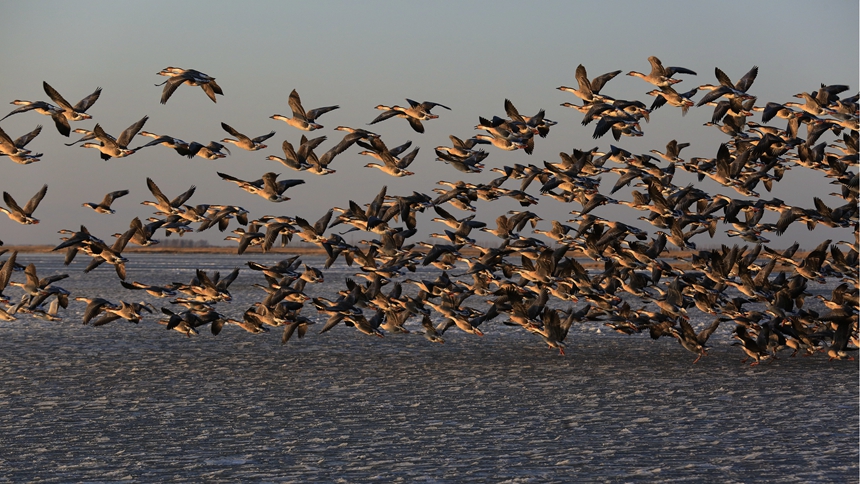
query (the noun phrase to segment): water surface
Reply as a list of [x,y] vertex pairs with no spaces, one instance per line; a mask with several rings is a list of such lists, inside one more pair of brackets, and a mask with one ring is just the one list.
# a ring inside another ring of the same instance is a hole
[[[0,480],[12,482],[154,481],[403,482],[851,482],[858,477],[858,364],[850,361],[829,362],[822,356],[789,358],[785,351],[778,360],[750,368],[729,337],[731,326],[722,327],[712,337],[710,354],[694,365],[695,356],[667,337],[654,342],[645,334],[625,336],[592,322],[572,328],[564,358],[532,335],[496,322],[487,323],[483,339],[450,329],[444,345],[432,344],[416,334],[367,337],[343,325],[319,336],[320,323],[304,338],[281,346],[279,330],[255,336],[228,325],[217,338],[205,331],[192,339],[165,329],[150,314],[138,325],[120,321],[96,328],[79,324],[84,304],[72,303],[60,323],[27,318],[0,323]],[[225,274],[245,261],[229,255],[132,255],[128,279],[149,283],[188,282],[196,267]],[[167,303],[120,287],[111,267],[83,275],[84,261],[67,267],[54,255],[19,254],[19,262],[36,262],[41,277],[60,271],[71,275],[59,284],[78,295],[150,301],[158,307]],[[235,300],[217,309],[236,318],[264,292],[250,285],[263,279],[245,266],[231,289]],[[309,287],[307,293],[334,294],[354,269],[338,266],[326,272],[326,285]],[[252,255],[248,259],[271,264],[279,257]],[[305,257],[306,262],[321,267],[321,260]],[[309,306],[303,315],[317,317]],[[406,327],[420,327],[413,318]]]

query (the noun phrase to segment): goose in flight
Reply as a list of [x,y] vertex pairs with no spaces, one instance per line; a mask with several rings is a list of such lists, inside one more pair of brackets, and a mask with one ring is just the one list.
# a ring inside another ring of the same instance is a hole
[[382,161],[382,164],[372,163],[365,164],[365,167],[370,167],[377,168],[389,175],[399,177],[414,175],[414,172],[406,170],[415,158],[418,152],[419,148],[414,149],[413,151],[399,159],[395,158],[396,155],[390,151],[379,137],[375,137],[370,140],[371,151],[365,151],[361,154],[368,154]]
[[[574,320],[572,316],[568,317],[561,321],[557,310],[551,308],[545,307],[542,313],[542,327],[534,327],[529,329],[541,336],[549,348],[557,348],[561,356],[565,355],[564,350],[565,346],[563,342],[566,338],[570,328]],[[571,309],[571,315],[575,314]]]
[[87,202],[82,205],[85,207],[89,207],[98,213],[107,214],[112,214],[116,212],[110,207],[114,200],[128,194],[130,190],[120,190],[116,191],[113,191],[106,194],[101,202],[97,203],[93,202]]
[[326,113],[339,108],[338,105],[322,107],[313,109],[306,112],[302,106],[299,95],[294,88],[289,97],[289,104],[292,111],[292,118],[277,114],[270,116],[271,119],[280,120],[285,122],[291,126],[304,131],[311,131],[322,128],[323,126],[315,122],[316,118]]
[[267,160],[277,161],[291,169],[298,171],[312,170],[320,165],[314,161],[319,161],[313,151],[313,150],[328,138],[326,136],[322,136],[308,140],[304,134],[301,138],[298,150],[298,152],[288,140],[284,140],[282,144],[282,149],[285,155],[283,158],[273,155],[267,156]]
[[622,71],[618,70],[603,74],[591,80],[588,79],[586,69],[581,63],[576,70],[575,75],[578,85],[578,89],[573,87],[561,86],[556,89],[572,93],[581,99],[587,104],[602,102],[610,102],[614,99],[598,94],[605,84],[619,74]]
[[630,71],[627,75],[638,77],[660,88],[667,87],[682,81],[673,77],[676,73],[685,74],[696,75],[696,72],[686,68],[680,67],[664,67],[659,59],[655,56],[650,56],[648,59],[652,67],[651,71],[648,75],[635,71]]
[[46,183],[27,203],[22,209],[10,194],[4,191],[3,198],[8,208],[0,207],[0,211],[8,215],[10,219],[24,225],[38,224],[39,220],[31,216],[47,192],[48,185]]
[[650,108],[652,111],[662,106],[667,103],[676,107],[680,107],[682,111],[682,115],[686,115],[689,108],[695,104],[690,98],[695,95],[699,88],[695,88],[684,93],[679,93],[670,86],[666,86],[650,91],[646,94],[656,97]]
[[545,118],[545,112],[542,108],[535,116],[525,116],[521,115],[509,99],[505,99],[504,105],[506,113],[515,124],[523,128],[532,135],[537,134],[543,138],[547,136],[551,126],[557,125],[557,122]]
[[149,189],[157,201],[145,201],[140,204],[147,205],[155,207],[160,213],[169,215],[178,213],[181,206],[186,203],[194,193],[196,189],[196,185],[192,185],[189,189],[172,200],[168,199],[152,179],[148,177],[146,181]]
[[305,183],[305,180],[296,179],[292,179],[277,181],[278,174],[271,172],[265,173],[261,179],[251,182],[243,180],[221,172],[217,172],[222,179],[236,183],[242,189],[250,193],[258,195],[272,202],[282,202],[291,199],[283,194],[287,189]]
[[41,153],[33,154],[31,151],[23,148],[41,132],[42,126],[38,125],[34,130],[13,140],[7,133],[0,128],[0,156],[8,156],[14,162],[20,164],[28,164],[40,161]]
[[164,85],[161,100],[161,104],[165,104],[172,94],[180,85],[185,84],[192,86],[200,86],[213,102],[217,102],[215,95],[223,95],[223,92],[219,85],[215,82],[215,78],[196,70],[173,67],[168,67],[156,74],[170,77],[165,81],[155,86]]
[[175,137],[167,135],[160,135],[146,131],[140,131],[137,135],[153,138],[153,140],[135,149],[135,151],[144,148],[158,145],[162,145],[175,150],[180,155],[191,158],[195,155],[191,151],[189,143]]
[[121,280],[125,280],[126,276],[126,271],[125,264],[129,260],[121,255],[122,252],[131,238],[137,231],[136,227],[131,227],[117,239],[112,246],[108,246],[104,242],[98,241],[91,241],[87,244],[92,260],[84,270],[87,274],[105,262],[111,265],[113,265],[118,276]]
[[[316,175],[325,175],[335,173],[336,170],[328,168],[333,158],[347,149],[358,140],[363,138],[365,135],[359,132],[350,132],[344,136],[340,142],[320,156],[316,155],[313,151],[314,146],[312,142],[315,140],[310,140],[311,145],[305,151],[305,162],[310,165],[307,169],[308,172]],[[299,156],[301,156],[304,148],[304,136],[302,145],[299,151]]]
[[95,103],[101,92],[101,88],[97,88],[93,93],[82,99],[73,106],[67,101],[53,88],[47,82],[43,82],[43,88],[48,95],[58,106],[42,101],[37,101],[33,102],[24,100],[16,100],[10,103],[19,106],[1,119],[0,121],[14,114],[34,110],[40,114],[51,116],[59,132],[64,136],[68,137],[71,132],[69,121],[78,121],[92,118],[84,112]]
[[439,118],[430,112],[431,109],[437,106],[450,110],[450,108],[441,104],[427,101],[419,103],[413,100],[407,98],[410,107],[393,106],[377,105],[376,109],[385,111],[368,124],[373,124],[394,117],[406,118],[413,130],[419,133],[424,133],[424,127],[420,121]]
[[423,332],[418,332],[421,334],[429,341],[436,343],[444,344],[445,342],[441,335],[437,332],[435,327],[433,326],[429,315],[425,314],[422,319],[422,323]]
[[697,363],[701,357],[707,355],[707,341],[711,335],[717,328],[722,321],[728,318],[718,317],[707,327],[697,334],[693,329],[689,322],[685,318],[680,318],[680,323],[681,329],[680,331],[675,328],[672,328],[673,335],[677,338],[680,344],[686,349],[698,355],[693,364]]
[[274,135],[276,131],[271,131],[269,134],[263,135],[253,138],[251,138],[237,131],[233,128],[222,121],[221,125],[224,130],[237,138],[237,139],[226,138],[221,141],[223,143],[230,143],[249,151],[256,151],[268,147],[263,142]]
[[437,146],[435,149],[436,154],[446,160],[451,158],[455,158],[464,160],[473,157],[478,163],[488,156],[487,152],[479,149],[475,151],[474,147],[479,142],[474,138],[463,140],[453,135],[449,135],[452,145],[451,147],[441,146]]
[[746,93],[752,85],[758,73],[758,66],[753,66],[737,83],[733,83],[729,77],[718,67],[715,68],[715,74],[720,84],[719,86],[705,85],[700,86],[699,89],[710,90],[696,105],[701,106],[716,100],[721,97],[731,100],[734,99],[749,99],[754,97]]
[[188,152],[185,156],[191,158],[196,155],[208,160],[214,160],[227,157],[222,151],[227,151],[227,155],[232,153],[223,144],[213,141],[212,141],[206,145],[193,141],[188,144]]
[[[43,82],[43,88],[47,95],[61,108],[63,117],[69,121],[78,121],[92,119],[92,116],[85,113],[97,100],[103,90],[99,87],[92,93],[79,101],[73,106],[58,92],[51,86],[47,82]],[[64,135],[69,136],[68,132]]]
[[115,138],[104,131],[102,127],[98,124],[94,127],[93,132],[94,138],[99,140],[100,143],[85,143],[80,146],[87,148],[94,148],[100,150],[100,157],[104,160],[108,160],[113,157],[120,158],[128,156],[136,152],[136,149],[128,149],[128,144],[141,129],[148,119],[148,116],[145,116],[138,121],[127,128],[120,134],[119,138]]

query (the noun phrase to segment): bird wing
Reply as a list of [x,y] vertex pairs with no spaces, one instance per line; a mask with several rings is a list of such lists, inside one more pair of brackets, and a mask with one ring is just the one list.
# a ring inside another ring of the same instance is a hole
[[328,106],[316,108],[309,111],[306,113],[308,121],[314,121],[318,117],[326,113],[339,108],[341,106],[335,105],[333,106]]
[[23,213],[28,216],[32,215],[33,211],[37,208],[39,204],[44,197],[47,191],[48,186],[46,183],[28,202],[23,209]]
[[411,117],[407,117],[407,121],[408,121],[413,130],[419,133],[424,133],[424,129],[423,125],[420,120]]
[[651,56],[647,58],[652,67],[651,73],[651,77],[664,77],[666,74],[661,62],[656,56]]
[[[717,329],[722,320],[721,318],[716,318],[710,325],[699,333],[697,337],[697,341],[702,345],[704,345],[713,332]],[[682,321],[685,321],[682,317]]]
[[82,99],[74,106],[74,110],[80,112],[85,112],[90,107],[94,104],[101,94],[102,88],[98,87],[92,94],[91,94]]
[[[424,110],[428,111],[435,107],[441,107],[447,110],[451,110],[452,109],[444,105],[438,103],[426,101],[420,103],[420,105]],[[406,100],[411,104],[415,102],[408,99]]]
[[73,107],[52,87],[48,83],[43,81],[43,86],[44,90],[48,96],[62,108],[67,111],[72,111]]
[[221,125],[224,130],[241,141],[249,142],[252,140],[244,134],[240,133],[230,126],[223,122],[222,121]]
[[740,91],[746,92],[750,88],[758,74],[758,66],[753,66],[750,71],[749,71],[735,84],[735,88]]
[[349,148],[355,142],[363,136],[359,133],[349,133],[336,145],[323,154],[319,159],[320,166],[325,167],[329,164],[334,157]]
[[117,144],[122,148],[126,148],[128,144],[131,140],[140,130],[146,122],[148,120],[148,116],[145,116],[138,121],[130,126],[122,132],[120,136],[117,140]]
[[175,208],[180,206],[186,203],[194,193],[196,189],[196,185],[192,185],[190,188],[183,193],[179,195],[170,202],[171,207]]
[[215,97],[216,92],[212,85],[212,81],[205,83],[200,86],[202,89],[212,101],[217,103],[217,101]]
[[300,185],[305,183],[305,180],[299,179],[288,179],[282,180],[276,182],[275,186],[277,193],[281,194],[288,189],[295,186]]
[[275,135],[275,131],[271,131],[270,133],[253,138],[252,141],[255,143],[260,143],[270,138]]
[[38,125],[35,129],[28,133],[17,138],[14,142],[15,147],[19,148],[23,148],[25,146],[30,142],[37,136],[41,133],[42,125]]
[[299,95],[295,89],[290,93],[288,102],[294,116],[292,117],[308,121],[308,117],[304,109],[301,104],[301,101]]
[[15,153],[19,148],[15,142],[9,137],[7,133],[0,128],[0,151],[6,154]]
[[506,113],[512,120],[520,122],[525,122],[523,118],[515,107],[509,99],[505,99],[504,106]]
[[127,190],[118,190],[120,191],[115,191],[107,193],[104,197],[100,205],[105,207],[109,207],[115,199],[123,196],[128,194],[130,192]]
[[721,86],[727,87],[732,89],[736,88],[734,84],[731,80],[719,67],[715,67],[715,75],[717,79]]
[[169,205],[169,201],[160,189],[151,178],[147,178],[147,185],[149,189],[153,195],[157,200],[159,204]]
[[[223,95],[223,91],[217,83],[216,83],[214,78],[210,78],[209,82],[206,85],[211,87],[212,91],[216,94]],[[210,96],[213,100],[214,102],[214,97]]]
[[388,150],[391,155],[395,157],[399,156],[402,153],[411,146],[412,143],[410,139],[408,141],[394,148]]
[[400,159],[396,164],[397,167],[401,169],[406,169],[414,160],[420,148],[421,147],[416,147],[413,151],[408,154]]
[[384,111],[368,124],[372,125],[378,122],[400,115],[402,113],[399,111],[390,109]]
[[317,235],[321,236],[327,228],[333,214],[333,209],[329,209],[313,226],[314,230]]
[[621,69],[607,73],[603,74],[595,78],[591,82],[591,88],[592,92],[599,92],[606,83],[621,73]]
[[161,99],[161,104],[165,104],[169,98],[178,87],[185,82],[186,78],[180,75],[170,77],[165,83],[162,94]]

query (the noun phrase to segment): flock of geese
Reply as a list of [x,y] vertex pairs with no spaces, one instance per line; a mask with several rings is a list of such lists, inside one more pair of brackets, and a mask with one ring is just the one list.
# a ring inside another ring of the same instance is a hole
[[[480,337],[491,320],[526,331],[563,355],[569,329],[575,324],[600,324],[622,333],[674,338],[698,360],[707,353],[709,336],[723,323],[735,325],[731,335],[751,364],[774,359],[785,349],[808,356],[822,351],[832,360],[850,358],[858,345],[858,96],[840,97],[850,87],[832,84],[795,95],[804,101],[759,104],[751,89],[759,70],[756,66],[736,81],[715,67],[716,82],[685,91],[677,85],[697,73],[684,67],[665,67],[657,57],[650,57],[651,71],[627,73],[652,85],[653,104],[609,97],[605,87],[621,70],[590,79],[581,64],[576,71],[577,86],[557,88],[579,99],[561,105],[583,113],[582,126],[593,124],[595,140],[611,132],[614,139],[644,136],[641,123],[666,104],[685,113],[693,107],[714,109],[710,125],[727,136],[712,158],[680,158],[687,143],[670,140],[665,149],[637,155],[617,146],[560,153],[560,161],[491,168],[496,177],[487,183],[441,182],[430,193],[392,194],[384,185],[372,200],[350,201],[347,208],[331,207],[314,224],[299,216],[268,215],[253,219],[247,210],[235,205],[189,204],[196,187],[170,198],[148,177],[154,216],[142,222],[138,217],[111,243],[86,230],[63,229],[55,251],[64,251],[68,265],[80,252],[91,258],[85,273],[106,263],[114,267],[122,287],[168,301],[161,307],[99,297],[74,297],[59,285],[67,273],[40,278],[34,264],[20,265],[18,251],[11,251],[0,266],[0,318],[11,322],[24,315],[58,322],[72,300],[85,305],[83,323],[98,326],[122,319],[138,324],[144,313],[161,313],[160,324],[189,336],[206,324],[216,336],[228,324],[255,334],[282,327],[284,343],[321,321],[321,334],[343,324],[369,336],[415,332],[439,344],[451,327]],[[269,266],[248,260],[247,268],[260,273],[261,298],[238,316],[220,313],[216,303],[231,300],[229,288],[239,273],[238,267],[225,277],[198,269],[189,283],[126,281],[127,245],[152,246],[159,231],[167,235],[231,227],[239,255],[255,245],[264,252],[297,238],[325,250],[324,268],[310,267],[296,255]],[[66,145],[98,149],[101,159],[121,158],[160,145],[186,157],[222,158],[232,154],[227,145],[246,151],[265,150],[275,131],[253,137],[221,122],[229,138],[203,143],[143,131],[147,116],[113,137],[100,124],[72,130],[69,123],[93,119],[87,112],[99,98],[101,88],[72,105],[45,81],[44,90],[52,102],[14,100],[15,109],[3,118],[31,111],[51,117],[61,135],[81,134],[81,138]],[[450,136],[452,145],[435,147],[436,159],[465,174],[482,173],[492,150],[533,152],[535,142],[557,125],[541,112],[524,116],[506,98],[504,116],[479,116],[475,136]],[[391,148],[371,130],[338,126],[344,138],[322,152],[327,136],[302,137],[297,145],[282,141],[283,156],[266,157],[298,173],[333,175],[332,160],[357,144],[374,162],[366,164],[396,178],[408,176],[419,149],[408,142]],[[764,234],[780,235],[793,223],[854,229],[855,241],[824,241],[802,257],[796,244],[784,250],[773,250]],[[832,180],[838,191],[812,197],[813,207],[791,206],[776,198],[761,197],[790,171],[806,178],[814,173]],[[369,126],[400,117],[421,134],[445,104],[407,100],[408,106],[380,105]],[[214,103],[223,92],[215,78],[196,70],[168,67],[157,74],[163,76],[162,105],[182,86],[200,87]],[[273,171],[249,181],[219,171],[220,178],[274,203],[285,202],[289,188],[306,183],[304,179],[280,179]],[[308,133],[324,129],[319,117],[340,107],[335,105],[306,110],[294,89],[288,98],[292,116],[273,114],[271,118]],[[334,300],[314,295],[311,288],[338,259],[359,270]],[[41,127],[14,139],[0,128],[0,153],[17,164],[37,163],[42,155],[25,148],[41,132]],[[47,184],[22,206],[5,190],[2,211],[18,224],[38,224],[35,212],[48,190]],[[642,226],[653,225],[652,231],[592,214],[601,205],[623,205],[642,212]],[[524,209],[499,216],[494,223],[478,220],[476,204],[504,198],[514,198]],[[691,238],[727,226],[726,233],[748,243],[699,251]],[[532,210],[543,195],[570,205],[572,219],[545,221]],[[679,168],[702,180],[709,178],[737,197],[672,183]],[[432,211],[444,230],[431,234],[433,242],[409,241],[417,232],[417,214]],[[827,278],[841,280],[829,297],[817,296],[825,309],[819,312],[804,304],[811,288]],[[103,214],[113,214],[112,203],[129,192],[120,189],[83,205]],[[668,244],[692,253],[687,265],[669,264]],[[689,322],[693,310],[709,315],[714,321],[697,333]],[[434,279],[410,279],[416,268],[433,265],[439,272]],[[498,238],[498,244],[478,244],[472,236],[482,231]],[[355,230],[369,235],[359,243],[348,243],[342,235]],[[630,201],[614,198],[617,191],[633,186]],[[618,177],[613,187],[600,186],[610,172]],[[131,149],[138,135],[152,140]],[[585,270],[585,260],[598,264],[599,270]],[[830,131],[833,142],[819,140]],[[827,205],[824,196],[840,200]]]

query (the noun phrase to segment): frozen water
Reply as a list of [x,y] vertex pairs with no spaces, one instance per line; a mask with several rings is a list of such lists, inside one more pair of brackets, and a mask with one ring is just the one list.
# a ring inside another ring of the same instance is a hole
[[[84,305],[72,302],[62,322],[51,323],[27,317],[0,325],[0,480],[56,482],[119,481],[235,482],[239,481],[414,482],[851,482],[858,477],[858,364],[850,361],[828,362],[825,356],[782,358],[750,369],[722,326],[712,338],[710,354],[693,366],[694,356],[672,339],[594,331],[598,323],[572,329],[564,358],[532,335],[496,322],[488,323],[484,339],[450,329],[444,345],[433,344],[414,334],[370,338],[342,325],[321,336],[313,325],[307,337],[281,346],[279,330],[255,336],[228,325],[217,338],[205,331],[190,339],[155,323],[155,314],[136,325],[121,321],[96,328],[79,324]],[[128,279],[149,283],[188,282],[195,267],[227,273],[237,265],[235,257],[216,255],[173,256],[133,254]],[[83,275],[81,264],[63,268],[59,257],[20,253],[19,260],[36,262],[41,277],[63,271],[71,276],[58,284],[79,295],[168,304],[120,287],[111,268]],[[236,318],[263,293],[250,285],[263,279],[246,267],[230,288],[235,300],[218,308]],[[326,286],[307,288],[315,294],[334,294],[353,269],[338,267],[326,273]],[[261,262],[278,260],[271,256],[251,257]],[[317,317],[311,307],[303,314]]]

